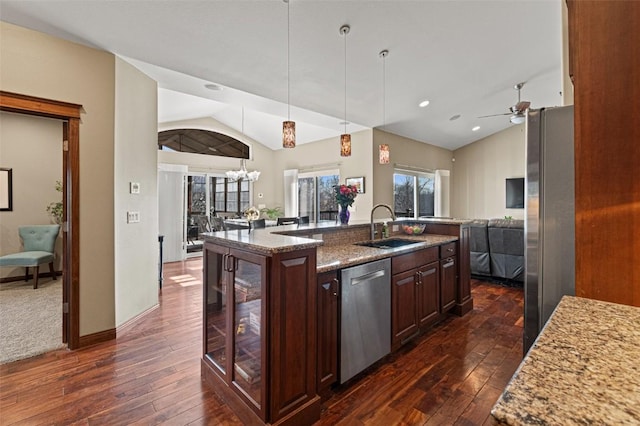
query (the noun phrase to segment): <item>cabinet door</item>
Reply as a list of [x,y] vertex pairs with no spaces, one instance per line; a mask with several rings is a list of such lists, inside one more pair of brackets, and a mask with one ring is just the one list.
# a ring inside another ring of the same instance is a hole
[[204,360],[214,367],[214,371],[227,382],[227,374],[230,369],[230,358],[227,351],[231,344],[231,336],[228,332],[231,311],[229,307],[232,303],[228,289],[230,280],[228,271],[229,267],[228,249],[205,242],[203,258],[203,272],[204,276],[203,295],[204,305],[203,320],[203,348]]
[[317,275],[318,305],[318,348],[317,371],[317,379],[318,389],[325,389],[337,381],[338,359],[338,297],[339,291],[338,287],[337,270]]
[[266,368],[266,341],[267,331],[265,302],[266,264],[265,257],[251,253],[235,250],[230,250],[230,258],[233,281],[233,299],[234,303],[233,328],[233,371],[232,382],[235,387],[239,389],[239,393],[261,418],[265,418],[266,408],[265,404],[266,394],[266,387],[262,380],[265,376]]
[[392,340],[392,350],[396,349],[402,344],[404,340],[412,336],[418,332],[418,324],[416,310],[416,290],[417,284],[416,277],[417,269],[412,269],[392,276]]
[[456,262],[456,257],[454,256],[440,261],[441,285],[440,284],[441,306],[441,312],[446,312],[454,306],[456,302],[457,271]]
[[436,261],[423,266],[418,269],[418,275],[417,308],[418,319],[420,327],[426,326],[430,325],[437,320],[440,312],[439,295],[439,285],[440,281],[439,266],[439,262]]

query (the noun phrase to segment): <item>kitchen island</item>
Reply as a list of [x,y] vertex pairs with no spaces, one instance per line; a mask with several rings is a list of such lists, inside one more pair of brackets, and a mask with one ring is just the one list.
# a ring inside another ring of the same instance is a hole
[[500,424],[515,425],[582,425],[586,424],[609,425],[640,425],[640,308],[565,295],[492,410],[492,415]]
[[405,246],[385,249],[357,245],[370,238],[370,224],[366,222],[341,226],[333,223],[282,226],[265,229],[227,231],[205,234],[203,268],[204,288],[202,376],[223,397],[245,424],[285,424],[308,425],[319,419],[321,394],[341,382],[338,340],[341,334],[340,328],[341,272],[382,259],[390,266],[386,271],[388,307],[394,315],[386,323],[391,329],[391,351],[403,345],[455,310],[458,300],[470,301],[470,296],[459,292],[459,258],[468,258],[468,247],[461,246],[458,235],[400,235],[400,225],[392,225],[393,237],[401,237]]

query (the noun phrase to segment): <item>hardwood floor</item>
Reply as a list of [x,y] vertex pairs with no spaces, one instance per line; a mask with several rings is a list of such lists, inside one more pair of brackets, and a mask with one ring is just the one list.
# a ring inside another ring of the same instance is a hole
[[[201,278],[202,258],[165,265],[161,305],[115,340],[76,351],[60,350],[25,360],[0,366],[0,425],[74,424],[143,425],[240,424],[239,420],[218,396],[200,380],[202,283]],[[449,317],[431,331],[385,359],[385,363],[370,367],[368,373],[337,389],[323,404],[323,414],[317,425],[472,425],[493,424],[489,412],[522,358],[523,290],[473,280],[474,310],[463,317]]]

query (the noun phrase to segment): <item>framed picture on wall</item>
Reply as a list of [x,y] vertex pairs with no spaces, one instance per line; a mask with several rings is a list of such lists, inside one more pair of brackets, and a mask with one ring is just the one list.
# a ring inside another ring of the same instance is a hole
[[0,168],[0,211],[12,211],[12,169],[8,168]]
[[348,185],[356,186],[358,190],[358,193],[364,193],[365,191],[365,178],[363,177],[353,177],[349,178],[345,178],[345,184]]

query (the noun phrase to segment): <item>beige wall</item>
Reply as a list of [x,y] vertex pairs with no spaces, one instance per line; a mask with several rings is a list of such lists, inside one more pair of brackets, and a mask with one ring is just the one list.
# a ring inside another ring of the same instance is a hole
[[[13,211],[0,211],[0,255],[21,251],[22,246],[17,227],[27,225],[43,225],[55,223],[45,210],[50,203],[62,200],[62,193],[55,191],[56,181],[62,181],[62,122],[58,120],[1,112],[0,117],[0,168],[12,168],[13,184]],[[0,277],[24,276],[24,268],[2,267],[0,271]],[[58,238],[56,246],[56,270],[61,270],[62,239]],[[48,267],[44,266],[43,271],[48,272]]]
[[369,219],[370,211],[373,205],[374,193],[372,183],[373,177],[371,148],[372,140],[372,130],[366,130],[352,134],[352,155],[348,157],[341,157],[339,137],[321,140],[315,142],[298,145],[293,149],[283,149],[275,151],[273,168],[276,172],[273,190],[275,196],[276,204],[283,207],[284,193],[284,187],[283,170],[296,169],[302,171],[314,171],[333,169],[339,169],[342,183],[346,177],[365,177],[365,193],[358,195],[350,208],[352,221]]
[[454,151],[454,167],[451,184],[451,215],[460,218],[500,218],[508,215],[516,219],[524,219],[524,209],[506,209],[505,179],[515,177],[525,177],[525,124],[514,126]]
[[[0,89],[7,91],[79,104],[83,106],[80,129],[80,276],[80,337],[116,327],[115,272],[118,267],[115,257],[115,198],[126,209],[121,187],[116,192],[114,171],[125,172],[122,180],[139,176],[144,185],[149,182],[149,188],[155,187],[155,154],[145,161],[134,156],[145,152],[145,138],[152,133],[155,141],[156,123],[149,129],[139,128],[147,126],[156,106],[145,103],[154,101],[146,90],[151,86],[146,79],[140,78],[120,64],[118,69],[128,75],[123,81],[119,96],[127,96],[125,91],[130,89],[143,96],[138,100],[132,95],[121,101],[130,103],[128,113],[140,107],[143,119],[134,123],[120,115],[118,126],[118,139],[127,150],[134,155],[125,166],[115,162],[116,59],[113,54],[90,48],[6,23],[0,21]],[[148,269],[157,252],[157,241],[151,241],[151,237],[143,236],[142,241],[148,241],[148,245],[138,247],[135,260],[139,257],[144,270]],[[139,206],[142,212],[157,210],[157,202],[152,193],[145,194]],[[119,324],[135,311],[129,304],[119,317]],[[142,225],[150,236],[154,221],[153,213],[148,213],[149,222]],[[122,280],[119,290],[124,295],[131,286],[140,285]],[[146,300],[135,302],[139,308],[150,303]],[[133,267],[129,263],[122,274],[130,273]],[[131,172],[134,167],[143,169],[140,174]],[[151,282],[150,276],[144,279],[145,285]],[[143,84],[145,88],[135,87],[138,83]]]
[[[373,204],[384,203],[393,207],[393,175],[395,165],[411,166],[425,170],[452,170],[452,151],[376,129],[373,131],[372,158],[374,177],[373,184],[375,188]],[[388,144],[390,151],[390,163],[382,165],[378,162],[379,144]]]
[[113,180],[114,100],[115,76],[113,55],[9,24],[0,21],[0,50],[2,54],[0,65],[0,86],[2,90],[79,104],[83,106],[80,129],[80,251],[81,255],[80,274],[80,336],[113,328],[115,324],[114,311],[114,271]]
[[[115,291],[116,327],[158,304],[158,264],[159,260],[158,235],[157,178],[157,83],[118,57],[116,61],[115,156],[115,184],[114,189],[115,211],[114,219],[115,239]],[[127,213],[133,211],[140,213],[140,223],[127,223]],[[140,194],[130,194],[130,182],[140,183]]]

